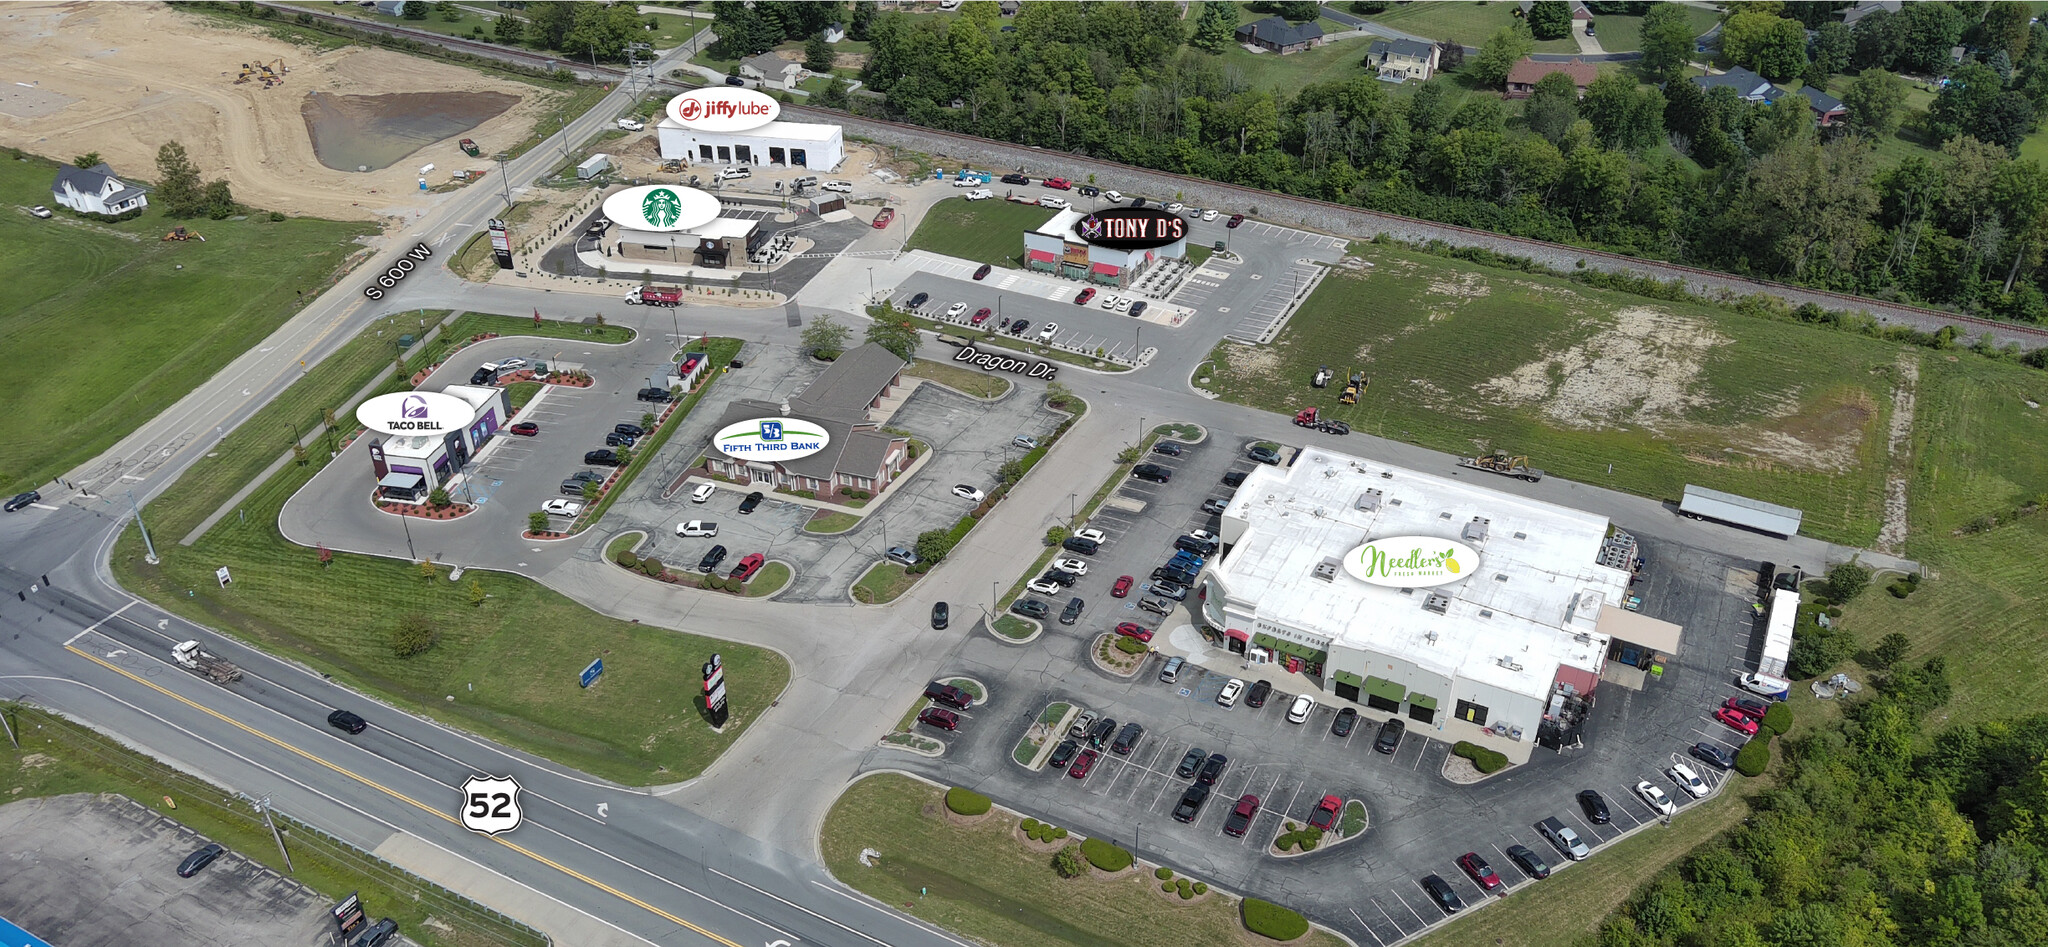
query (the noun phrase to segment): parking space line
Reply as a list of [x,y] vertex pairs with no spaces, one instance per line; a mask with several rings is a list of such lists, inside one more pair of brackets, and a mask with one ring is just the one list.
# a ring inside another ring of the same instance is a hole
[[1351,914],[1360,926],[1365,930],[1367,934],[1373,938],[1376,944],[1384,945],[1385,942],[1374,933],[1363,917],[1358,914],[1355,909],[1347,906],[1346,910]]

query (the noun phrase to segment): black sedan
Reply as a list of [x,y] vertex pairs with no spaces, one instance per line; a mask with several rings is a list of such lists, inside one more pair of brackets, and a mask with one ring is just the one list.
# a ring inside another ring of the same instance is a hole
[[1508,846],[1504,853],[1524,872],[1532,878],[1540,880],[1549,877],[1551,869],[1539,855],[1525,846],[1517,844]]
[[358,715],[345,710],[335,710],[328,715],[327,721],[331,726],[351,734],[360,734],[366,729],[367,725],[366,721]]
[[1080,745],[1076,740],[1068,739],[1058,744],[1048,761],[1048,768],[1055,771],[1064,771],[1080,749]]
[[226,852],[224,847],[217,843],[209,843],[186,857],[177,868],[178,877],[190,878]]
[[1350,735],[1355,727],[1358,717],[1357,709],[1350,707],[1345,707],[1338,711],[1332,725],[1332,735],[1342,738]]
[[11,513],[25,508],[32,504],[40,502],[41,498],[39,492],[31,490],[17,495],[8,500],[5,505],[5,511]]
[[1718,745],[1710,742],[1699,742],[1689,748],[1690,754],[1701,761],[1724,771],[1732,769],[1734,765],[1734,756]]
[[1422,887],[1446,914],[1455,914],[1462,910],[1464,906],[1462,901],[1454,889],[1438,875],[1432,874],[1421,880]]
[[1609,824],[1611,817],[1607,804],[1597,790],[1584,790],[1577,794],[1577,798],[1588,819],[1594,824]]
[[764,494],[759,491],[753,491],[743,500],[738,509],[739,514],[749,514],[755,510],[764,499]]
[[1000,179],[1002,183],[1017,185],[1027,185],[1031,183],[1031,178],[1021,173],[1013,172],[1008,174],[1003,175]]
[[1218,782],[1227,767],[1228,761],[1227,757],[1220,753],[1210,755],[1204,763],[1197,779],[1198,783],[1207,786],[1213,786]]
[[924,292],[918,292],[906,301],[906,308],[914,310],[923,306],[929,300],[929,294]]
[[1208,754],[1200,748],[1191,748],[1184,756],[1175,770],[1176,777],[1186,779],[1192,778],[1197,774],[1208,759]]
[[944,630],[948,628],[949,622],[949,606],[944,601],[934,603],[931,614],[931,625],[934,630]]

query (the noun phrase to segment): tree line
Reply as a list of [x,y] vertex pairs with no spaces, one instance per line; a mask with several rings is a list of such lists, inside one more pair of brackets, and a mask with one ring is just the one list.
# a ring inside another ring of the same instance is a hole
[[[996,3],[972,0],[952,19],[868,11],[859,24],[872,48],[861,74],[870,95],[850,95],[837,81],[812,104],[1380,211],[1835,290],[1940,305],[2031,323],[2048,318],[2041,263],[2048,236],[2048,172],[2015,152],[2048,104],[2048,27],[2033,22],[2022,3],[1956,4],[1927,0],[1842,25],[1839,3],[1741,3],[1723,22],[1722,56],[1773,79],[1819,85],[1841,75],[1846,117],[1822,129],[1799,94],[1760,104],[1692,83],[1695,35],[1684,11],[1672,4],[1601,4],[1641,11],[1644,59],[1630,72],[1608,72],[1578,96],[1569,79],[1552,76],[1520,109],[1498,94],[1508,69],[1534,46],[1526,19],[1490,37],[1464,66],[1396,95],[1362,61],[1359,77],[1271,92],[1215,52],[1228,47],[1236,7],[1211,0],[1177,17],[1175,5],[1150,3],[1026,4],[1014,18],[1000,18]],[[1924,117],[1914,113],[1906,132],[1933,147],[1887,165],[1876,153],[1908,118],[1909,83],[1898,71],[1938,72],[1945,62],[1948,80]],[[770,47],[808,25],[792,15],[733,52]],[[718,4],[719,17],[739,16],[744,4]]]

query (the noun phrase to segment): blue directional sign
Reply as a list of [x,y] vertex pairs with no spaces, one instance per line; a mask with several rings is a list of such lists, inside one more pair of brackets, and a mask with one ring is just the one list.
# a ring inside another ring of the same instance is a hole
[[603,672],[604,668],[602,658],[595,660],[581,672],[581,687],[588,688]]

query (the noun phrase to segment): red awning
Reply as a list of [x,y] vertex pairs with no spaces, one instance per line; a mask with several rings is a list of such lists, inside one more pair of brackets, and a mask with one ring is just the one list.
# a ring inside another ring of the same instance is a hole
[[1028,251],[1028,259],[1040,262],[1054,262],[1057,258],[1052,252],[1033,249]]
[[1120,268],[1114,265],[1103,263],[1094,263],[1091,268],[1094,273],[1106,275],[1116,275],[1120,272]]
[[1244,641],[1249,641],[1250,635],[1242,630],[1233,628],[1226,630],[1226,635],[1233,640]]

